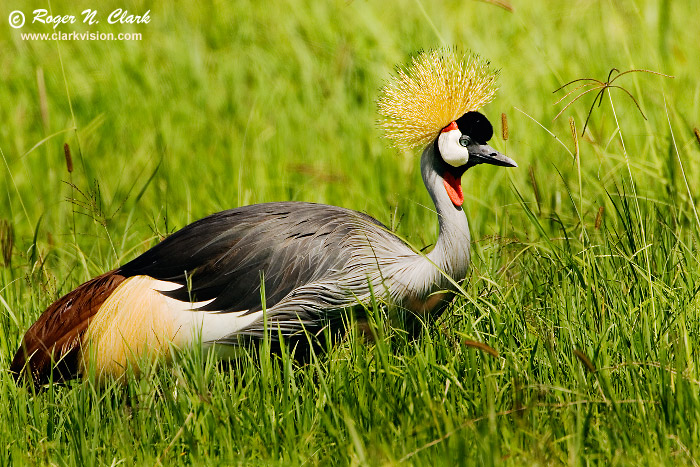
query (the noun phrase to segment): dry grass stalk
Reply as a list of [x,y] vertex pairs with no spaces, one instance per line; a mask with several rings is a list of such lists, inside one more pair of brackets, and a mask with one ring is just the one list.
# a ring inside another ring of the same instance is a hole
[[40,113],[43,127],[45,132],[47,132],[49,128],[49,116],[47,96],[44,75],[43,68],[39,67],[36,72],[37,86],[38,90],[39,102]]
[[595,373],[597,370],[595,366],[585,353],[578,349],[574,349],[573,353],[581,362],[587,369],[590,373]]
[[531,165],[529,168],[529,173],[530,179],[533,189],[538,210],[538,214],[541,214],[541,209],[540,194],[533,167]]
[[496,358],[499,358],[499,353],[492,347],[484,343],[472,340],[466,339],[464,342],[465,345],[479,349],[483,351]]
[[483,2],[491,4],[504,9],[512,13],[514,10],[514,8],[510,2],[506,0],[479,0]]

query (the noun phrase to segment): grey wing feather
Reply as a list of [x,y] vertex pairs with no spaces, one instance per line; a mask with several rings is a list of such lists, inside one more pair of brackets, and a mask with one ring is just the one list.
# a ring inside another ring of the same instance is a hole
[[[371,267],[357,265],[357,245],[368,232],[374,237],[378,236],[407,248],[379,222],[361,213],[337,207],[307,203],[286,202],[253,205],[214,214],[182,229],[120,269],[125,276],[147,275],[157,279],[179,283],[183,287],[165,294],[182,301],[212,301],[200,310],[214,312],[244,311],[252,313],[262,310],[260,296],[261,272],[264,277],[267,310],[275,310],[278,322],[312,321],[319,310],[345,307],[353,301],[357,291],[368,291],[366,274],[371,273]],[[359,275],[342,288],[344,272]]]

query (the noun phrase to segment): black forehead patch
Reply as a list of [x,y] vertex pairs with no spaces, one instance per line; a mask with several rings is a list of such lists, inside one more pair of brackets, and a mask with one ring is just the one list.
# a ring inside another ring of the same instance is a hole
[[484,144],[493,137],[493,128],[487,117],[480,113],[472,111],[466,113],[456,120],[457,125],[461,133],[470,137],[477,142],[481,144]]

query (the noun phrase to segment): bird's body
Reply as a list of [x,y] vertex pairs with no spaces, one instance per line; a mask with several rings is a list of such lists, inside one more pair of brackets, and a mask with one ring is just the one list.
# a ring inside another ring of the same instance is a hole
[[482,162],[515,167],[515,163],[486,145],[493,129],[483,115],[471,111],[443,128],[421,156],[422,179],[435,204],[440,230],[434,249],[426,254],[416,251],[378,221],[364,214],[339,207],[299,202],[281,202],[246,206],[214,214],[185,227],[129,263],[85,283],[50,306],[26,334],[10,368],[17,374],[28,372],[38,384],[86,373],[92,366],[100,374],[122,375],[126,367],[145,355],[167,355],[171,344],[180,347],[200,342],[205,346],[236,346],[242,338],[260,338],[267,331],[272,338],[315,334],[325,326],[335,326],[343,310],[368,306],[373,299],[407,311],[417,319],[441,312],[454,294],[453,284],[467,276],[470,242],[468,223],[462,208],[461,176],[469,167]]

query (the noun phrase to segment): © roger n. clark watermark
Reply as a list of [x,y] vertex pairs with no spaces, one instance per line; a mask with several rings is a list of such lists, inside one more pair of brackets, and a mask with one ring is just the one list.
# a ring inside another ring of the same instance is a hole
[[[55,29],[62,24],[75,24],[78,20],[75,15],[70,14],[60,15],[62,14],[52,15],[45,9],[36,9],[32,11],[32,19],[30,24],[41,23],[51,25]],[[148,24],[150,21],[150,9],[142,14],[133,14],[125,9],[118,8],[107,14],[107,22],[110,24]],[[86,9],[79,14],[82,19],[82,23],[89,25],[96,24],[100,22],[98,10],[90,9]],[[23,12],[19,10],[11,11],[8,19],[10,26],[16,29],[23,27],[25,23],[25,16]]]

